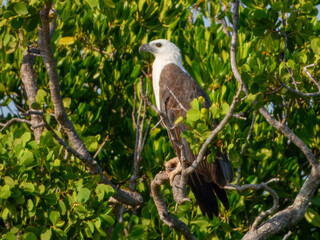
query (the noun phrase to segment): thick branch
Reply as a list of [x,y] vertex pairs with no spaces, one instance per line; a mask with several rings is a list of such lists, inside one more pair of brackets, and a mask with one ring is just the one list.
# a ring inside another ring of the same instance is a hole
[[[34,48],[30,49],[29,48],[24,52],[20,71],[21,75],[21,79],[24,85],[24,87],[28,100],[29,109],[32,109],[31,105],[36,101],[36,97],[37,93],[38,90],[34,72],[33,69],[35,58],[31,53],[39,53],[39,50]],[[39,144],[40,140],[40,137],[43,130],[43,127],[38,127],[40,128],[35,128],[33,131],[35,138],[35,139]],[[38,125],[41,121],[41,117],[37,115],[31,115],[31,125]]]
[[73,124],[68,117],[65,110],[60,92],[59,79],[56,62],[53,53],[50,40],[49,13],[51,6],[51,1],[48,1],[40,12],[42,23],[42,30],[41,28],[43,39],[43,47],[41,50],[41,54],[47,70],[49,78],[50,89],[52,101],[54,105],[55,117],[59,124],[60,124],[67,135],[74,149],[82,155],[85,159],[85,164],[89,172],[93,174],[97,174],[96,169],[97,164],[88,151],[83,142],[78,135],[75,129]]
[[[255,228],[250,229],[243,239],[265,239],[281,231],[285,228],[300,221],[304,216],[309,204],[309,202],[320,182],[320,165],[306,144],[301,141],[287,126],[277,121],[270,115],[265,107],[261,107],[259,111],[265,118],[270,125],[278,129],[298,147],[300,148],[312,166],[311,172],[299,192],[293,204],[285,209],[279,212],[272,217]],[[237,43],[238,19],[238,10],[239,0],[235,0],[233,18],[233,37],[235,37],[232,42],[231,48]],[[231,54],[232,71],[239,82],[242,83],[241,75],[237,74],[239,73],[236,64],[236,53],[234,50],[234,54]],[[247,96],[248,94],[248,88],[244,84],[244,90]]]
[[244,237],[243,239],[248,240],[254,240],[265,239],[300,221],[303,217],[309,205],[309,202],[315,191],[320,182],[320,167],[319,166],[312,168],[311,172],[299,192],[299,193],[295,199],[294,203],[276,214],[271,218],[263,223],[255,229],[250,229]]
[[50,40],[50,26],[49,11],[50,11],[52,2],[48,0],[45,4],[40,13],[42,24],[42,28],[43,44],[41,50],[41,54],[48,73],[49,79],[50,89],[52,101],[54,105],[55,116],[57,121],[62,127],[68,138],[71,143],[73,149],[78,153],[77,157],[84,163],[88,170],[92,174],[99,174],[103,183],[111,185],[116,191],[114,198],[123,203],[130,205],[140,205],[143,201],[141,195],[127,191],[121,190],[111,183],[104,174],[102,169],[94,159],[88,151],[84,143],[79,136],[76,131],[73,124],[68,117],[66,113],[60,93],[59,79],[56,62],[53,53]]
[[157,174],[155,178],[151,183],[151,193],[155,202],[160,218],[165,224],[179,232],[187,239],[195,240],[196,239],[192,234],[190,230],[187,225],[171,215],[168,209],[164,199],[163,199],[161,191],[161,185],[165,184],[169,180],[168,176],[166,172],[161,171]]

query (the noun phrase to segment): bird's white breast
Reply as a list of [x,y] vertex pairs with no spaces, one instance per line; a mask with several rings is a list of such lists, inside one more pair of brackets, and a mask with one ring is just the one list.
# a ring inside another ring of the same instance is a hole
[[155,60],[152,67],[153,88],[153,90],[155,95],[156,105],[159,110],[161,110],[160,107],[160,76],[163,69],[167,64],[175,64],[180,67],[183,71],[187,73],[182,64],[180,56],[174,56],[158,57],[156,56]]

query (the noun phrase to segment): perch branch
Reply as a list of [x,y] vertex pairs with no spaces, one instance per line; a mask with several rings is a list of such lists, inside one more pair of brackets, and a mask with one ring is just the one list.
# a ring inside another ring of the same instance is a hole
[[192,234],[190,230],[186,224],[176,218],[171,214],[170,213],[165,202],[165,201],[162,196],[161,189],[161,185],[165,184],[169,180],[168,176],[166,172],[161,171],[157,174],[155,178],[151,183],[151,193],[155,202],[160,218],[165,224],[179,232],[187,239],[195,240],[196,239]]

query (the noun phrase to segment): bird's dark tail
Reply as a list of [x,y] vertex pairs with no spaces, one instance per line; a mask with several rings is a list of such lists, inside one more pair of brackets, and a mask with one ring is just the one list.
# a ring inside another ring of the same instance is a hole
[[218,203],[216,198],[216,194],[220,200],[227,210],[229,209],[229,205],[227,197],[225,190],[221,188],[216,184],[213,182],[207,182],[202,175],[201,175],[194,172],[189,176],[189,180],[188,183],[191,189],[195,196],[197,202],[203,214],[208,216],[212,221],[213,217],[213,214],[217,216],[218,216],[219,212]]

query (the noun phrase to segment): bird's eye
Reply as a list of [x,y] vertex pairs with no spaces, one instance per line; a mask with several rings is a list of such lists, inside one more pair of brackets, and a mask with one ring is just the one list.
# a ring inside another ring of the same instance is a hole
[[156,43],[156,45],[158,48],[162,47],[162,44],[160,43]]

